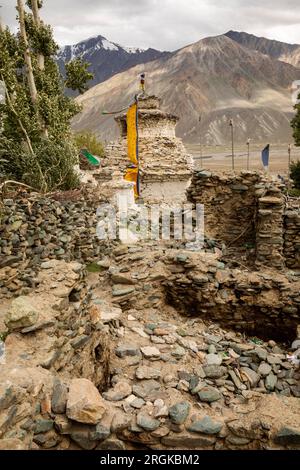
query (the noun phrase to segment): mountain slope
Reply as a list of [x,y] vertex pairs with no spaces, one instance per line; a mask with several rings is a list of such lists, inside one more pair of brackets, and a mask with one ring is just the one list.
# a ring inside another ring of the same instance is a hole
[[230,118],[235,119],[236,137],[237,141],[245,141],[248,137],[258,140],[280,141],[291,136],[289,122],[293,110],[290,95],[290,87],[293,81],[300,78],[300,71],[291,65],[278,61],[260,53],[243,47],[226,36],[219,36],[201,40],[178,51],[169,57],[159,59],[144,66],[136,66],[94,87],[77,99],[84,107],[82,113],[74,119],[74,130],[91,129],[107,141],[117,137],[118,133],[112,117],[100,115],[103,110],[120,109],[128,104],[138,89],[138,74],[145,70],[147,79],[147,88],[149,93],[153,93],[162,98],[162,106],[165,110],[179,115],[181,119],[177,128],[177,134],[189,142],[198,141],[199,127],[199,114],[203,114],[203,136],[206,144],[221,144],[230,141],[230,130],[228,124]]
[[58,65],[64,74],[64,64],[75,58],[82,56],[84,60],[91,64],[90,69],[94,74],[94,80],[89,83],[90,87],[106,80],[116,74],[126,70],[138,64],[146,63],[159,58],[169,56],[171,53],[158,51],[150,48],[146,50],[135,48],[127,48],[111,42],[99,34],[99,36],[83,41],[75,45],[62,47],[59,52],[57,58]]
[[289,63],[296,67],[300,67],[300,44],[289,44],[274,40],[270,40],[266,38],[262,37],[258,37],[254,35],[243,32],[229,31],[225,35],[238,43],[243,46],[260,52],[269,56],[274,59],[275,59]]

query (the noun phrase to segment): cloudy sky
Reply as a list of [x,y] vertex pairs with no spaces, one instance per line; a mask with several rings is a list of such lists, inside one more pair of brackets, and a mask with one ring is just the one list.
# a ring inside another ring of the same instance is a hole
[[[221,34],[231,29],[247,32],[286,42],[300,44],[300,0],[225,0],[44,0],[44,6],[42,13],[43,19],[53,26],[56,39],[61,45],[76,43],[89,37],[101,34],[110,40],[126,46],[151,47],[163,50],[174,50],[190,43],[195,42],[204,37]],[[16,13],[15,8],[16,0],[0,0],[1,9],[3,20],[12,28],[16,27]]]

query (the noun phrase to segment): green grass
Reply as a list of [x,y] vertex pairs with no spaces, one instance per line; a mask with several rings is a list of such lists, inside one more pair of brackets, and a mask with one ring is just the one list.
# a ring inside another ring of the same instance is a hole
[[87,271],[90,273],[95,273],[100,272],[104,269],[95,262],[92,263],[86,266]]

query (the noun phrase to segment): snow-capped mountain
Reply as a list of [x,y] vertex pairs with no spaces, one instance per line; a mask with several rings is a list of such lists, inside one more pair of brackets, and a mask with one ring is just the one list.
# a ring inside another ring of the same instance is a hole
[[91,64],[90,69],[94,74],[94,80],[89,83],[89,87],[98,84],[108,79],[116,74],[127,70],[136,65],[146,63],[159,58],[167,57],[171,54],[168,52],[163,52],[150,48],[146,50],[140,48],[124,47],[118,44],[114,43],[100,35],[80,42],[78,44],[65,46],[59,51],[57,59],[58,64],[62,72],[64,72],[64,64],[77,57],[81,57]]
[[251,48],[245,47],[225,35],[204,39],[181,49],[165,58],[161,58],[145,65],[138,65],[94,87],[77,99],[83,106],[82,112],[75,117],[73,124],[75,130],[90,129],[102,138],[107,140],[117,138],[119,132],[112,116],[101,116],[102,111],[120,109],[128,105],[138,91],[138,75],[142,72],[146,73],[148,94],[155,94],[161,98],[163,110],[177,114],[181,119],[177,127],[177,134],[188,142],[199,142],[199,114],[202,114],[202,126],[203,140],[208,146],[230,142],[229,118],[235,121],[235,140],[244,144],[249,137],[256,142],[288,142],[291,138],[290,120],[293,114],[293,104],[291,98],[291,87],[293,82],[300,79],[300,70],[292,65],[278,60]]

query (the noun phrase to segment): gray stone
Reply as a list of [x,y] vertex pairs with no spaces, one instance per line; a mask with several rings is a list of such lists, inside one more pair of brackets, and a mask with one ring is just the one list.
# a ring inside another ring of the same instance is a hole
[[272,355],[268,355],[267,358],[267,362],[272,365],[275,364],[279,364],[281,363],[281,359],[276,356]]
[[108,391],[103,393],[102,395],[105,400],[112,401],[118,401],[122,400],[130,395],[132,391],[132,387],[128,383],[124,381],[120,381],[115,385],[113,389],[108,390]]
[[211,436],[198,436],[194,434],[182,433],[177,434],[171,434],[161,439],[162,444],[168,447],[188,449],[191,448],[201,449],[205,447],[212,447],[216,441],[215,437]]
[[139,412],[137,416],[137,425],[149,432],[152,431],[156,430],[160,425],[160,421],[156,419],[154,419],[147,414],[143,412]]
[[[222,357],[220,355],[216,354],[207,354],[206,359],[207,364],[210,365],[221,365],[222,363]],[[210,346],[212,346],[211,344]]]
[[158,398],[160,398],[161,391],[161,387],[159,382],[152,379],[148,380],[144,380],[137,384],[134,384],[132,388],[134,394],[143,399],[153,401]]
[[215,388],[210,386],[205,386],[207,387],[203,387],[198,393],[198,396],[200,400],[201,401],[209,403],[211,403],[215,401],[220,400],[222,396],[218,389]]
[[95,428],[95,430],[91,432],[90,439],[93,440],[98,441],[102,441],[106,439],[111,435],[110,429],[111,428],[107,426],[100,423],[98,423]]
[[127,356],[135,356],[140,354],[139,348],[136,346],[131,344],[127,344],[123,343],[125,344],[121,344],[116,348],[115,352],[118,357],[123,358]]
[[295,340],[292,344],[291,347],[292,350],[296,350],[300,348],[300,339]]
[[277,382],[277,378],[272,372],[266,377],[265,382],[265,386],[268,391],[273,391]]
[[207,434],[216,434],[220,432],[223,426],[223,424],[217,421],[211,419],[211,417],[206,415],[201,420],[197,420],[192,423],[188,428],[188,431],[195,432],[197,432]]
[[259,366],[257,372],[261,375],[265,377],[266,376],[271,373],[272,368],[269,364],[262,362]]
[[68,389],[66,385],[62,383],[59,379],[55,379],[54,384],[52,397],[51,402],[51,407],[53,412],[57,414],[63,414],[66,412],[66,408],[68,393]]
[[141,348],[141,351],[145,358],[149,359],[154,358],[159,358],[160,356],[160,352],[158,348],[150,346],[146,346]]
[[113,433],[121,431],[127,428],[128,428],[129,425],[131,421],[131,417],[127,415],[120,410],[118,410],[113,417],[111,425],[111,432]]
[[211,354],[215,354],[217,350],[216,349],[215,345],[211,344],[210,344],[208,348],[208,353]]
[[124,288],[117,287],[120,285],[115,285],[113,288],[112,295],[115,297],[119,297],[131,294],[135,292],[135,288],[133,287],[122,287]]
[[113,450],[122,451],[126,450],[126,447],[124,443],[120,440],[116,438],[110,438],[108,439],[107,439],[103,442],[99,444],[96,448],[96,450],[107,450],[111,451]]
[[71,344],[72,346],[75,350],[80,348],[86,345],[90,340],[90,336],[86,335],[82,335],[78,337],[71,341]]
[[171,421],[175,424],[183,424],[186,420],[189,414],[191,406],[188,402],[181,402],[174,405],[169,408],[169,414]]
[[255,348],[255,352],[258,358],[261,360],[265,361],[267,357],[267,351],[265,349],[261,348]]
[[158,369],[153,368],[146,366],[141,366],[137,368],[136,373],[136,377],[141,380],[146,379],[156,379],[160,377],[161,375],[161,371]]
[[44,419],[39,419],[35,422],[34,433],[36,434],[45,433],[53,429],[54,423],[52,420]]
[[276,444],[283,445],[300,445],[300,430],[288,427],[283,426],[274,437],[274,441]]
[[225,367],[217,365],[208,365],[203,367],[204,372],[206,376],[206,377],[215,379],[223,377],[227,372],[227,370]]
[[241,370],[247,377],[248,378],[251,385],[251,387],[256,387],[260,379],[260,376],[253,370],[248,367],[242,367]]
[[184,356],[186,352],[184,348],[180,346],[177,346],[171,353],[172,356],[176,358],[180,358]]

